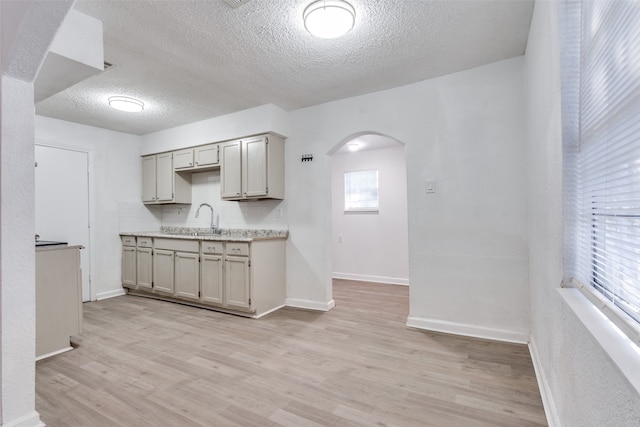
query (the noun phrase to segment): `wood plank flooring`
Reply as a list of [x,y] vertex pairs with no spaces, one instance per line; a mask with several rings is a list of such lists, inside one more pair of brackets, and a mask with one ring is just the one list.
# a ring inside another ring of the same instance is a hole
[[48,427],[97,426],[463,426],[547,426],[528,347],[410,329],[405,326],[408,309],[408,287],[336,280],[334,284],[335,310],[325,313],[286,308],[256,320],[135,296],[125,296],[84,304],[84,332],[75,338],[77,349],[37,362],[36,408]]

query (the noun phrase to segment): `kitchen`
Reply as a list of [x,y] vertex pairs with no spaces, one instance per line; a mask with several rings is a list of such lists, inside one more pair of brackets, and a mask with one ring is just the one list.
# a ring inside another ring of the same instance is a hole
[[[362,132],[376,132],[405,143],[407,159],[409,238],[410,311],[408,325],[430,329],[450,328],[466,334],[526,343],[530,330],[530,290],[529,275],[531,246],[543,252],[535,238],[530,236],[528,217],[531,208],[529,184],[545,174],[527,160],[530,151],[539,156],[542,149],[528,143],[528,122],[539,118],[527,116],[527,102],[546,102],[535,97],[536,88],[554,93],[545,82],[526,80],[531,74],[548,72],[547,52],[555,42],[547,39],[553,16],[552,7],[537,1],[526,53],[463,71],[374,92],[289,111],[270,103],[140,136],[36,115],[34,125],[36,141],[83,148],[93,159],[93,191],[101,196],[91,204],[96,226],[92,243],[101,249],[92,269],[96,299],[120,294],[120,232],[162,225],[164,216],[178,212],[154,211],[141,206],[140,188],[129,184],[140,180],[142,155],[272,131],[287,136],[285,153],[286,199],[282,202],[260,202],[239,205],[221,216],[220,227],[248,227],[258,222],[267,229],[287,224],[290,235],[287,244],[287,305],[328,311],[332,304],[331,279],[330,160],[326,154]],[[433,196],[424,194],[424,181],[436,178],[437,190]],[[301,154],[314,154],[313,162],[300,162]],[[279,206],[283,209],[282,219],[277,216]]]

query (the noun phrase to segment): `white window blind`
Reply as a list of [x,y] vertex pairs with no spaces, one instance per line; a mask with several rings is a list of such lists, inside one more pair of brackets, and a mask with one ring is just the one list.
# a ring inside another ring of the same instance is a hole
[[569,153],[570,162],[564,166],[571,169],[567,197],[572,197],[572,207],[566,213],[574,217],[566,224],[571,224],[570,237],[566,241],[572,262],[570,274],[573,278],[599,292],[618,314],[640,324],[640,1],[582,1],[580,33],[575,35],[579,40],[579,73],[564,71],[564,76],[572,75],[578,80],[576,102],[577,117],[575,153]]
[[348,171],[344,173],[345,191],[345,212],[378,212],[379,201],[378,196],[378,170],[363,170],[361,171]]

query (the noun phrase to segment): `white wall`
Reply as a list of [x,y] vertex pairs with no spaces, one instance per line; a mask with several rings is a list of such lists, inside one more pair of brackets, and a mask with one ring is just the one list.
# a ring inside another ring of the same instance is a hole
[[[286,176],[290,237],[288,241],[287,272],[288,297],[300,305],[331,305],[331,169],[328,151],[354,135],[364,132],[382,133],[405,143],[407,156],[410,295],[410,325],[508,340],[526,341],[529,335],[527,217],[525,138],[523,86],[523,58],[519,57],[486,66],[406,86],[293,111],[290,115],[291,133],[287,141]],[[424,181],[431,178],[437,180],[437,194],[424,195]],[[314,153],[314,162],[300,162],[300,154]]]
[[[220,170],[207,172],[192,173],[192,205],[169,205],[161,207],[161,222],[163,226],[195,227],[202,228],[209,227],[211,215],[209,209],[205,207],[200,212],[199,218],[195,218],[195,214],[201,203],[208,203],[214,208],[215,224],[217,228],[280,229],[288,229],[287,221],[284,215],[286,208],[286,201],[276,200],[261,200],[245,202],[230,201],[222,200],[220,196]],[[283,215],[279,218],[277,208],[283,209]]]
[[[331,158],[332,176],[332,231],[333,277],[338,278],[400,284],[409,284],[406,173],[405,146],[398,144],[396,147],[336,154]],[[379,185],[379,213],[344,214],[344,172],[349,171],[377,169]]]
[[90,235],[93,251],[91,259],[92,265],[92,294],[99,299],[122,292],[120,273],[121,253],[121,245],[118,234],[122,229],[157,230],[160,225],[159,212],[149,210],[141,204],[141,164],[139,154],[140,137],[136,136],[44,117],[36,116],[35,127],[36,142],[43,144],[76,149],[89,152],[90,166],[90,214],[91,228]]
[[0,25],[2,32],[0,43],[0,150],[0,371],[0,424],[9,427],[13,426],[28,427],[42,425],[35,407],[35,258],[33,237],[34,233],[34,146],[33,141],[34,119],[34,97],[33,81],[46,54],[47,48],[72,5],[72,1],[46,2],[0,2]]
[[528,129],[529,139],[527,152],[529,175],[528,192],[529,196],[530,292],[532,324],[532,342],[543,394],[547,397],[545,405],[551,419],[566,427],[579,426],[637,426],[640,422],[640,396],[620,373],[584,326],[561,300],[556,290],[562,279],[562,157],[559,47],[556,2],[536,1],[528,42],[525,61]]
[[234,113],[164,130],[141,136],[141,143],[140,154],[144,155],[210,143],[234,139],[246,136],[264,133],[273,132],[286,137],[289,132],[288,112],[272,104],[267,104]]

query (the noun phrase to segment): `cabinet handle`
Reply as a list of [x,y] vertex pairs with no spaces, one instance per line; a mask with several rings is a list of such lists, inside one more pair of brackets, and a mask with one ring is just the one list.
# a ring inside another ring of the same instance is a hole
[[195,162],[196,167],[198,164],[198,162]]
[[194,163],[190,162],[189,165],[192,166],[193,164]]

